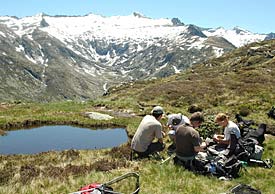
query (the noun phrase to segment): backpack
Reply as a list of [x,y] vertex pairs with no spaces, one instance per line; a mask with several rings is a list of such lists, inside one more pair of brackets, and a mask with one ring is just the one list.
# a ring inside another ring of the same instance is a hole
[[266,132],[267,125],[263,123],[261,123],[258,128],[259,129],[250,130],[244,137],[245,139],[250,138],[257,140],[258,144],[261,144],[259,145],[263,144],[264,140],[265,140],[265,136],[264,136]]
[[238,184],[238,185],[234,187],[229,191],[233,194],[261,194],[261,191],[253,188],[251,186],[243,184]]
[[236,123],[240,130],[241,134],[242,138],[243,137],[248,133],[249,133],[250,130],[255,130],[251,128],[251,125],[253,125],[256,123],[252,120],[245,120],[239,115],[241,114],[236,114],[235,117],[237,121],[237,123]]
[[223,176],[224,177],[231,178],[235,178],[239,177],[239,173],[240,173],[242,166],[241,160],[240,162],[235,155],[233,155],[228,158],[221,158],[221,159],[217,161],[216,173],[219,177]]
[[[91,184],[85,186],[79,189],[80,193],[83,194],[111,194],[113,190],[111,187],[102,185],[102,184],[95,183],[91,183]],[[84,192],[81,192],[82,191]]]
[[250,158],[260,160],[262,159],[262,157],[264,149],[262,146],[256,145],[255,144],[255,148],[254,153],[251,154]]
[[196,156],[193,160],[186,162],[188,163],[185,162],[183,166],[189,170],[199,174],[205,175],[209,175],[209,174],[217,177],[234,178],[240,177],[239,176],[239,174],[241,170],[242,164],[234,155],[228,158],[219,156],[214,157],[212,156],[206,155],[208,156]]
[[269,117],[275,119],[275,108],[273,105],[272,107],[267,114],[268,116]]
[[[235,117],[237,121],[237,126],[239,127],[241,134],[242,137],[247,138],[253,138],[257,140],[259,144],[261,144],[263,143],[265,139],[264,135],[266,132],[267,125],[263,123],[260,124],[257,129],[256,129],[250,126],[253,125],[255,125],[255,122],[252,120],[245,120],[238,114],[237,113]],[[273,106],[273,111],[274,117],[275,119],[275,109]]]

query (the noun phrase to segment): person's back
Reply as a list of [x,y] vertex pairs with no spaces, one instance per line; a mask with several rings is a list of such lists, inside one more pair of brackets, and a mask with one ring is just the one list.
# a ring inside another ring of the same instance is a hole
[[146,151],[146,150],[155,137],[158,138],[162,138],[162,134],[161,131],[162,127],[160,122],[157,120],[156,120],[154,116],[150,115],[146,115],[141,122],[132,140],[131,147],[131,148],[135,150],[135,151],[142,152]]
[[195,146],[200,146],[200,139],[199,134],[194,128],[189,125],[182,125],[178,127],[176,131],[176,152],[177,156],[184,157],[192,157],[196,155],[197,153],[194,149]]
[[187,124],[179,126],[176,130],[175,141],[176,139],[176,156],[181,160],[191,160],[195,157],[198,152],[203,151],[204,151],[205,145],[205,144],[206,143],[202,144],[201,139],[198,132],[194,129],[199,127],[204,120],[203,114],[200,112],[196,112],[191,115],[190,120],[190,125]]
[[166,125],[167,125],[170,130],[168,131],[168,135],[172,143],[168,148],[168,154],[171,154],[175,152],[175,136],[175,132],[178,127],[178,126],[188,123],[186,124],[190,124],[190,120],[185,116],[180,113],[176,114],[169,114],[168,116],[168,120]]

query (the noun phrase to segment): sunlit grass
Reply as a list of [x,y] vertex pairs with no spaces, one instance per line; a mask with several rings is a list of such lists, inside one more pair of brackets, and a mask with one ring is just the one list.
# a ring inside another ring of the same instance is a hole
[[[266,113],[274,105],[275,93],[275,71],[274,58],[266,58],[264,49],[274,50],[275,41],[260,43],[254,43],[259,49],[259,56],[248,56],[248,47],[240,48],[217,59],[211,60],[204,64],[197,65],[180,74],[175,75],[168,78],[130,83],[110,89],[110,95],[93,101],[85,102],[75,102],[71,101],[65,102],[39,103],[4,103],[0,105],[0,133],[13,129],[19,129],[33,125],[66,124],[72,124],[94,128],[105,126],[121,126],[126,128],[130,139],[133,135],[144,114],[148,114],[154,105],[162,105],[167,113],[182,113],[190,117],[189,107],[194,104],[203,109],[206,121],[202,127],[201,135],[207,135],[203,130],[217,130],[212,118],[219,112],[227,112],[233,121],[236,113],[242,113],[246,115],[246,119],[253,119],[257,124],[266,123],[270,131],[275,130],[275,120],[267,117]],[[228,192],[230,188],[240,183],[248,184],[260,190],[266,194],[273,194],[275,172],[274,168],[268,169],[257,167],[247,167],[241,173],[240,177],[230,181],[220,181],[216,177],[197,175],[173,164],[172,160],[161,165],[160,161],[152,160],[129,161],[129,143],[116,149],[94,150],[68,150],[60,152],[49,152],[31,155],[16,155],[8,156],[0,155],[0,193],[20,193],[24,194],[51,193],[69,193],[77,190],[81,187],[91,183],[104,183],[128,172],[136,172],[140,174],[140,193],[169,194],[180,193],[185,194],[216,194]],[[275,137],[268,135],[264,143],[264,149],[263,159],[275,159]],[[85,113],[95,111],[112,115],[114,119],[103,121],[89,119]],[[123,181],[114,188],[127,193],[133,190],[133,179],[129,183]],[[118,111],[135,115],[136,116],[126,117],[117,115]],[[165,143],[170,144],[168,137],[165,137]],[[162,156],[168,157],[165,151]],[[165,117],[161,122],[165,125]]]
[[[172,160],[166,163],[161,165],[159,161],[152,160],[130,161],[122,157],[118,158],[114,155],[109,155],[109,149],[106,150],[84,150],[76,152],[69,151],[44,153],[40,154],[30,155],[1,156],[0,165],[0,178],[2,182],[0,186],[0,193],[11,193],[15,192],[20,193],[67,193],[75,191],[81,187],[94,182],[104,183],[116,177],[128,172],[138,172],[140,175],[140,193],[206,193],[220,193],[228,191],[229,189],[239,183],[249,184],[261,190],[265,193],[273,193],[273,182],[271,178],[275,176],[275,169],[265,169],[258,167],[246,167],[247,171],[242,171],[241,177],[230,181],[220,181],[216,177],[197,175],[173,164]],[[22,115],[18,118],[16,122],[22,122],[26,119],[36,119],[57,121],[72,120],[77,120],[83,123],[103,124],[100,122],[89,119],[84,116],[82,112],[94,110],[93,103],[81,104],[70,102],[65,103],[42,105],[31,104],[17,105],[7,110],[1,110],[2,119],[2,123],[6,122],[5,118],[14,118],[20,111]],[[117,117],[112,121],[104,121],[111,124],[123,124],[129,132],[129,135],[133,135],[142,117],[135,117],[129,118]],[[272,136],[267,136],[264,144],[265,150],[262,159],[275,158],[275,138]],[[130,183],[125,183],[117,184],[115,189],[126,191],[132,190],[134,180],[130,180]],[[102,163],[102,167],[110,165],[108,163],[118,165],[113,170],[101,171],[99,164],[94,166],[97,161]],[[164,152],[163,157],[168,157]],[[168,138],[164,140],[168,143]],[[99,168],[99,170],[95,170],[94,168]],[[43,116],[48,115],[45,119]],[[29,109],[25,110],[27,106]]]

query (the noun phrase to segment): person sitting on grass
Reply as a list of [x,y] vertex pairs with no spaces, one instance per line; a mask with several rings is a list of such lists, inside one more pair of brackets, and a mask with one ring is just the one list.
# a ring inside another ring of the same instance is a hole
[[[152,115],[146,115],[142,120],[137,129],[131,142],[131,147],[134,152],[137,153],[139,158],[142,158],[147,157],[152,154],[164,150],[165,146],[163,142],[163,138],[165,134],[162,130],[162,125],[160,121],[164,113],[164,111],[162,107],[161,106],[157,106],[152,109],[151,114]],[[157,140],[157,142],[154,142],[155,137]]]
[[188,123],[179,126],[176,130],[175,136],[176,148],[176,158],[181,161],[184,162],[192,161],[199,152],[203,152],[206,146],[205,142],[202,142],[202,140],[200,136],[198,131],[195,129],[198,128],[204,121],[204,117],[202,112],[196,112],[191,115],[190,120],[190,124]]
[[[222,113],[218,113],[215,118],[215,122],[219,125],[224,129],[224,133],[222,134],[215,134],[213,138],[213,139],[218,145],[216,146],[216,150],[220,151],[233,146],[235,147],[235,145],[231,145],[232,143],[236,144],[238,139],[241,137],[240,129],[238,127],[233,121],[229,120],[229,118],[226,114]],[[232,139],[233,138],[235,139]]]
[[167,116],[168,120],[166,126],[168,127],[169,131],[168,130],[168,135],[172,143],[169,147],[168,145],[168,151],[169,153],[173,153],[174,152],[176,148],[175,137],[176,130],[180,125],[188,123],[189,124],[190,124],[190,120],[185,116],[180,113],[176,114],[170,114]]

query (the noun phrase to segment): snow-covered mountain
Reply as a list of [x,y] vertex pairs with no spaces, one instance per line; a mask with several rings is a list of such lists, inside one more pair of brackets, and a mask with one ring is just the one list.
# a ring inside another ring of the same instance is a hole
[[203,30],[203,33],[207,36],[217,36],[225,38],[227,40],[237,47],[240,47],[246,44],[253,42],[261,41],[267,38],[267,35],[263,34],[256,34],[248,31],[239,27],[236,27],[231,30],[227,30],[221,27],[214,29]]
[[20,18],[5,16],[0,16],[0,64],[1,94],[0,99],[5,100],[27,99],[43,101],[62,99],[88,99],[93,98],[104,93],[110,86],[129,81],[157,77],[164,77],[177,73],[194,64],[218,56],[235,48],[249,43],[275,37],[271,35],[257,34],[238,28],[227,30],[222,28],[212,29],[201,28],[194,25],[186,25],[176,18],[170,19],[153,19],[145,17],[137,13],[131,15],[106,17],[90,14],[83,16],[49,16],[44,13],[29,17]]

